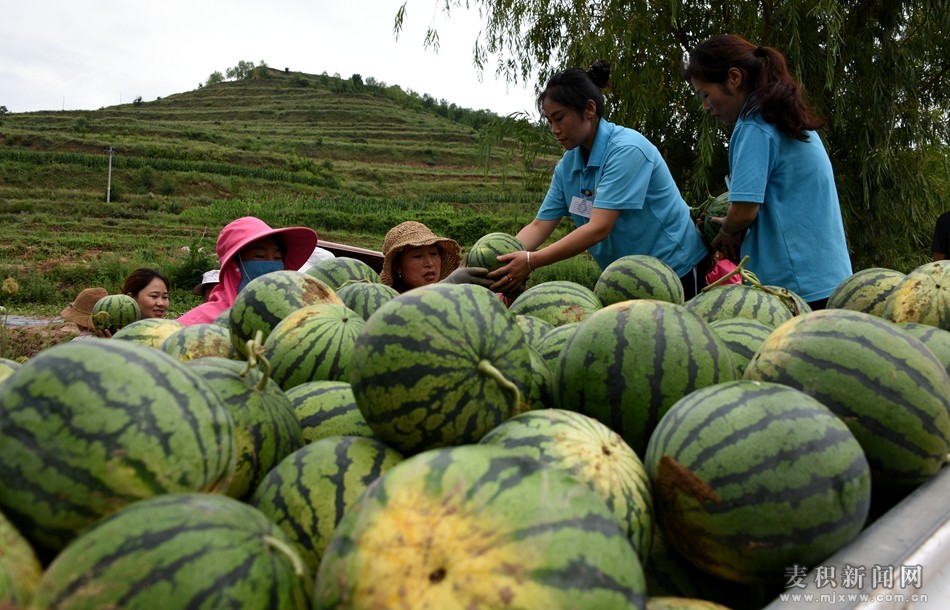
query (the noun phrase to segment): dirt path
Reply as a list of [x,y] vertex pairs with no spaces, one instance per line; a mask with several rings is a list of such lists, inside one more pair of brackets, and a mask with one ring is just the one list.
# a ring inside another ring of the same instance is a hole
[[39,317],[4,315],[0,317],[0,357],[22,362],[49,347],[68,341],[78,334],[78,329],[73,323],[68,323],[57,317]]

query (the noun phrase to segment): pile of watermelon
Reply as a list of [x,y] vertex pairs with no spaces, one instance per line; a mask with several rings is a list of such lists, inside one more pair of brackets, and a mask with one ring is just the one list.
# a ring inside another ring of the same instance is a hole
[[950,262],[929,263],[907,274],[885,269],[860,270],[838,287],[825,310],[811,312],[780,287],[741,284],[713,287],[685,303],[674,273],[659,260],[636,255],[609,267],[593,289],[560,279],[533,285],[509,306],[481,286],[436,284],[400,294],[380,289],[377,276],[346,258],[307,273],[283,270],[250,281],[232,308],[212,324],[187,327],[133,320],[111,338],[67,343],[0,369],[0,608],[413,608],[756,609],[784,590],[790,565],[816,566],[857,537],[871,520],[945,468],[950,450]]

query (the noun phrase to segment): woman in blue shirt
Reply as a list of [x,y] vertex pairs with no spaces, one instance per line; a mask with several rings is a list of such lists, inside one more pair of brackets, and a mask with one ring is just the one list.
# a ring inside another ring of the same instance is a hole
[[775,49],[758,46],[736,35],[716,35],[691,50],[683,74],[702,100],[703,108],[727,127],[734,126],[729,143],[730,178],[728,182],[730,207],[712,244],[736,263],[741,257],[750,256],[746,266],[763,284],[784,287],[801,296],[814,309],[823,308],[835,287],[852,273],[852,269],[830,159],[816,130],[822,124],[805,99],[801,87],[787,69],[785,58]]
[[[538,108],[547,120],[552,133],[566,150],[556,168],[547,194],[534,220],[516,235],[527,250],[498,257],[506,265],[489,275],[500,280],[491,287],[499,291],[510,291],[524,282],[532,270],[566,259],[588,250],[602,270],[621,256],[638,254],[654,256],[672,267],[682,279],[687,300],[705,286],[705,275],[711,259],[699,232],[664,160],[656,147],[639,132],[608,122],[603,118],[605,102],[602,90],[609,80],[609,63],[600,61],[587,71],[571,68],[554,75],[537,98]],[[576,228],[558,241],[536,250],[552,233],[564,216],[571,216]]]

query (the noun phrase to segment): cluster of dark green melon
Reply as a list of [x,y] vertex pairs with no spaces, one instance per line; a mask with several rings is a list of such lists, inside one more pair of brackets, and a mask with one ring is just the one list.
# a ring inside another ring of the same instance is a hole
[[[26,608],[417,608],[752,609],[782,589],[789,565],[817,566],[860,534],[878,502],[894,503],[944,467],[950,446],[950,263],[933,263],[907,274],[875,269],[859,272],[839,285],[826,310],[814,311],[788,290],[747,283],[712,287],[684,304],[681,283],[671,268],[653,257],[630,256],[605,269],[593,289],[562,280],[529,287],[507,309],[498,296],[479,286],[437,284],[399,294],[380,283],[373,269],[353,258],[328,259],[307,272],[279,271],[252,280],[218,321],[185,327],[168,320],[137,320],[117,330],[113,337],[54,346],[23,363],[0,362],[0,603]],[[493,236],[494,252],[520,246]]]

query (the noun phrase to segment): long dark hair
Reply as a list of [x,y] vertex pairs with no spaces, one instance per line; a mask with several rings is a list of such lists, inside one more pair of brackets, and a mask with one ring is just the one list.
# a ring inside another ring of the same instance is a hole
[[545,88],[538,96],[536,102],[539,113],[543,115],[543,103],[548,99],[581,114],[585,111],[587,100],[595,100],[598,119],[604,116],[605,99],[602,90],[609,82],[610,66],[607,61],[599,60],[586,71],[579,68],[569,68],[555,74],[548,80]]
[[158,278],[165,284],[166,290],[170,290],[170,283],[167,277],[159,271],[148,268],[140,268],[135,270],[126,278],[124,283],[123,294],[128,294],[134,297],[150,283],[153,279]]
[[819,128],[823,123],[806,100],[802,86],[789,71],[784,56],[774,48],[755,45],[740,36],[729,34],[724,34],[711,37],[690,51],[688,60],[683,70],[683,76],[688,83],[693,79],[715,84],[723,84],[727,81],[729,69],[736,68],[743,72],[745,82],[749,84],[750,94],[740,116],[755,112],[759,112],[764,120],[775,125],[783,133],[798,140],[807,141],[807,131]]

